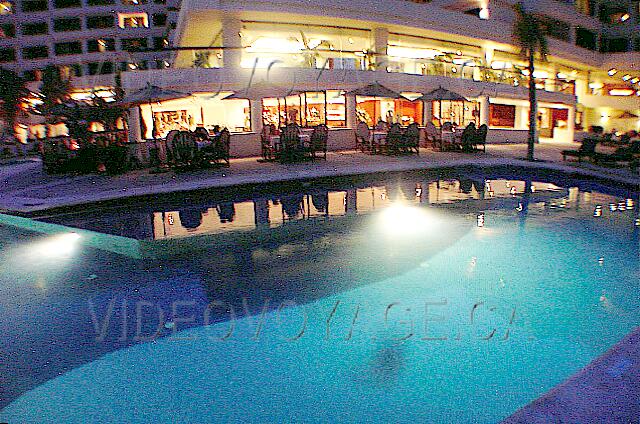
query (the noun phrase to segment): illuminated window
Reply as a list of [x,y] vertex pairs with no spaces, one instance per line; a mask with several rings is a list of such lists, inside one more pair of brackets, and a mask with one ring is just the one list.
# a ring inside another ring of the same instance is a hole
[[147,27],[149,26],[147,13],[118,13],[119,25],[120,28],[134,28]]
[[493,127],[514,128],[515,126],[516,107],[512,105],[494,104],[490,104],[490,111],[489,124]]
[[12,14],[13,12],[13,6],[11,2],[7,1],[0,1],[0,15],[5,15]]
[[147,39],[145,38],[129,38],[121,40],[122,49],[126,51],[140,51],[144,50],[148,48]]
[[87,43],[87,50],[91,53],[96,52],[115,51],[115,40],[112,38],[104,38],[106,39],[88,40]]

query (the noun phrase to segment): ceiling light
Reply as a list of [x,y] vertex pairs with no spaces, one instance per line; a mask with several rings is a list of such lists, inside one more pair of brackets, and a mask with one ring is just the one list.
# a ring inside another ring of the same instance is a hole
[[609,70],[608,73],[609,76],[614,76],[618,71],[617,69],[613,68]]
[[626,13],[620,17],[620,21],[623,22],[627,21],[630,17],[631,16],[627,13]]
[[609,95],[612,96],[629,96],[635,93],[634,92],[634,91],[630,89],[613,89],[609,91]]
[[630,82],[634,84],[638,83],[640,80],[640,78],[636,77],[632,79],[631,80]]
[[625,81],[629,81],[627,80],[631,79],[631,76],[628,74],[625,75],[621,78]]

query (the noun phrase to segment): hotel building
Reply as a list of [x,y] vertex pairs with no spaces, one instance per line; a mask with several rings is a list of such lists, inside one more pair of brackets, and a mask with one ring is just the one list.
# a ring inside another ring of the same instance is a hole
[[38,89],[43,67],[50,65],[58,66],[63,77],[71,77],[75,88],[74,97],[79,99],[88,96],[91,90],[108,98],[114,85],[114,76],[117,72],[141,69],[162,69],[170,66],[170,53],[167,49],[172,15],[176,15],[177,0],[24,0],[18,1],[0,0],[0,66],[15,71],[30,82],[29,87],[34,90]]
[[[154,124],[161,137],[171,130],[222,125],[232,130],[231,156],[248,156],[260,154],[259,134],[264,124],[296,120],[302,125],[325,123],[330,127],[329,149],[353,148],[353,129],[359,119],[372,123],[380,119],[402,123],[452,121],[463,126],[471,122],[490,125],[488,142],[525,142],[528,128],[528,72],[512,36],[515,0],[441,0],[423,1],[391,0],[382,2],[325,0],[316,2],[306,0],[268,1],[182,0],[179,11],[166,12],[167,4],[108,0],[43,0],[48,12],[13,12],[14,34],[23,34],[25,17],[40,13],[48,21],[46,34],[34,36],[48,55],[32,59],[22,45],[2,54],[6,58],[16,58],[10,66],[28,72],[50,62],[79,69],[78,87],[94,87],[95,62],[109,64],[106,71],[123,70],[122,83],[128,93],[150,84],[194,94],[189,98],[131,108],[129,131],[133,141],[151,140]],[[543,142],[577,140],[591,125],[623,131],[640,128],[640,25],[638,1],[571,0],[529,0],[524,5],[541,18],[548,31],[550,54],[546,62],[539,61],[534,76],[538,89],[540,137]],[[376,81],[411,98],[441,86],[466,96],[470,103],[426,103],[355,96],[346,93]],[[58,33],[55,29],[57,16],[81,16],[79,30]],[[261,87],[262,96],[245,100],[222,100],[230,94],[250,87]],[[89,17],[100,13],[111,16],[112,25],[104,29],[89,28]],[[56,53],[71,33],[82,39],[69,56]],[[94,52],[95,42],[106,39],[112,51]],[[145,39],[136,53],[126,41],[133,37]],[[57,8],[55,4],[83,2],[80,9]],[[164,49],[164,38],[173,18],[177,22]],[[168,20],[155,18],[168,12]],[[108,6],[93,4],[97,2],[111,2]]]

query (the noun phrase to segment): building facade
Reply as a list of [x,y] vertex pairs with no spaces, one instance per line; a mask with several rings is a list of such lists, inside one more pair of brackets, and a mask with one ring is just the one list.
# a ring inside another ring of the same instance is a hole
[[89,89],[113,87],[114,75],[119,72],[141,69],[162,69],[169,66],[170,54],[166,49],[171,28],[171,16],[177,8],[174,0],[23,0],[19,1],[1,0],[0,5],[0,66],[14,70],[31,82],[31,87],[37,90],[42,69],[50,64],[59,67],[62,76],[71,78],[78,92]]
[[[161,136],[171,130],[224,125],[233,132],[232,155],[243,156],[259,154],[259,134],[264,124],[295,121],[303,125],[327,124],[331,128],[330,147],[336,149],[353,147],[353,129],[359,119],[373,124],[379,119],[403,123],[452,121],[462,126],[470,122],[489,125],[489,142],[525,142],[528,128],[528,72],[512,36],[515,0],[437,0],[425,1],[391,0],[383,2],[328,0],[313,3],[306,0],[182,0],[180,6],[157,0],[32,0],[20,2],[1,1],[4,38],[0,40],[2,66],[15,69],[36,80],[39,69],[52,62],[71,75],[78,91],[112,86],[114,73],[121,71],[124,90],[131,92],[149,83],[193,94],[190,98],[131,109],[129,131],[133,141],[151,140],[154,127]],[[527,0],[524,5],[541,19],[548,32],[550,53],[547,61],[538,63],[534,77],[539,91],[539,127],[542,141],[573,141],[593,125],[623,131],[640,128],[640,22],[638,1],[570,0]],[[347,93],[376,81],[411,98],[441,86],[462,94],[471,101],[461,105],[454,102],[426,103],[352,96]],[[227,95],[255,86],[278,88],[273,93],[245,100],[223,100]]]

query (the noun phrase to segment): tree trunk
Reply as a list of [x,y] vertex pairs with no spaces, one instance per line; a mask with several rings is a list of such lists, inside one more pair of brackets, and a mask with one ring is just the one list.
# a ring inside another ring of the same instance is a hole
[[527,160],[532,161],[534,160],[534,147],[537,141],[537,110],[536,85],[534,76],[535,64],[534,50],[530,48],[529,57],[529,62],[528,66],[529,74],[529,101],[530,105],[529,122],[528,145]]

